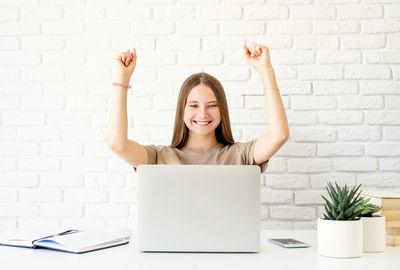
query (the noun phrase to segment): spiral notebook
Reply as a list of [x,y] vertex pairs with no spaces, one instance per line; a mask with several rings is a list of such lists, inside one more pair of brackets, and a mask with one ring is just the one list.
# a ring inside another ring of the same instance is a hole
[[56,232],[49,234],[49,232],[37,231],[23,232],[19,231],[0,233],[0,245],[8,246],[32,248],[45,248],[74,253],[82,253],[125,244],[129,242],[128,236],[126,235],[106,230],[89,230],[85,231],[73,230],[68,230],[66,231]]

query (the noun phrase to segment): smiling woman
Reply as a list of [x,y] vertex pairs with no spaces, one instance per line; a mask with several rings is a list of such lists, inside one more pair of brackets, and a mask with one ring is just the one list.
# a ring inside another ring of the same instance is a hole
[[248,64],[255,68],[261,77],[266,98],[269,132],[257,139],[247,142],[235,142],[232,135],[228,107],[224,90],[222,84],[214,77],[204,72],[191,75],[183,82],[178,99],[172,141],[170,146],[142,145],[127,138],[127,91],[130,79],[136,64],[137,57],[136,50],[123,52],[116,56],[114,68],[114,94],[109,121],[107,139],[109,148],[135,168],[141,164],[209,164],[242,165],[260,165],[262,172],[266,169],[269,159],[288,140],[289,130],[286,115],[276,81],[274,71],[270,62],[268,47],[253,43],[248,47],[244,46],[244,55]]
[[228,107],[223,87],[217,79],[206,73],[199,73],[192,75],[186,79],[182,86],[178,99],[173,136],[172,140],[171,147],[175,147],[180,148],[184,146],[194,149],[208,149],[220,142],[225,145],[230,145],[234,143],[230,125]]

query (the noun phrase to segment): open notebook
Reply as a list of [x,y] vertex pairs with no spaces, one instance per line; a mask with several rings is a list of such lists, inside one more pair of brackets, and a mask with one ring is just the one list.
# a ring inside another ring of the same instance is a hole
[[119,233],[106,230],[89,230],[85,231],[71,230],[53,233],[36,231],[37,232],[17,232],[19,231],[12,232],[0,233],[0,245],[34,248],[40,247],[75,253],[82,253],[125,244],[129,242],[128,237],[126,234]]

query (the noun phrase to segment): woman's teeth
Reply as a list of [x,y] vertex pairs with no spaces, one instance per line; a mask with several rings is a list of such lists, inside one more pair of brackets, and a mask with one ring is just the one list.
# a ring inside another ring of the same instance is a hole
[[208,125],[208,124],[212,122],[210,121],[194,121],[197,125],[204,126]]

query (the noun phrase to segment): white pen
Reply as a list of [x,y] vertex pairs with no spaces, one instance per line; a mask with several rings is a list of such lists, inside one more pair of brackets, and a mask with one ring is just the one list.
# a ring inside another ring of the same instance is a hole
[[[74,229],[72,230],[68,230],[55,234],[50,235],[40,238],[33,240],[32,243],[34,245],[36,241],[53,237],[58,236],[69,234],[76,233],[80,231],[78,230],[74,230]],[[35,246],[34,247],[35,249]]]

